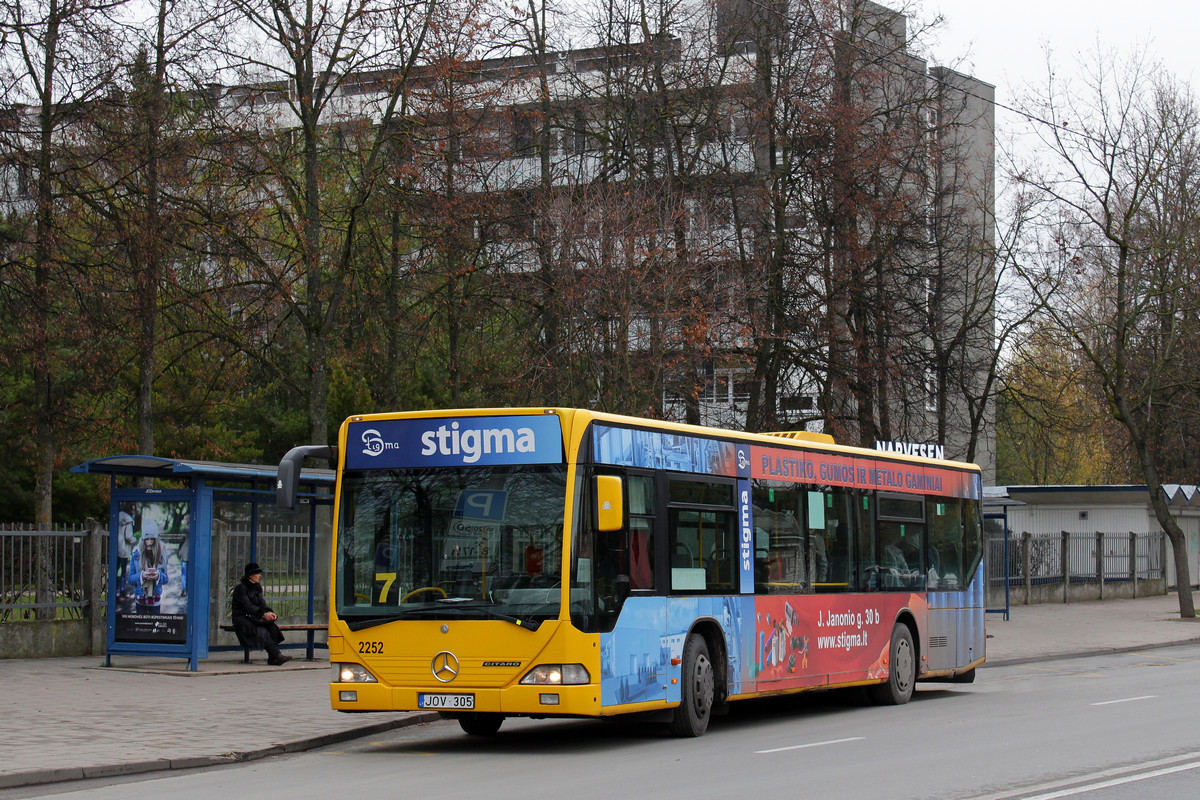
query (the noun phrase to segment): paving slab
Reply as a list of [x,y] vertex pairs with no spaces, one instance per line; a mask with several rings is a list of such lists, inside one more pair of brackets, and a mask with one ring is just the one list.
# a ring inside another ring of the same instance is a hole
[[433,713],[352,715],[331,710],[328,698],[329,662],[295,660],[281,667],[266,666],[265,659],[245,666],[240,653],[201,661],[197,672],[187,671],[187,660],[113,656],[113,667],[105,667],[103,657],[0,660],[0,788],[249,760],[276,753],[321,746],[354,737],[437,718]]

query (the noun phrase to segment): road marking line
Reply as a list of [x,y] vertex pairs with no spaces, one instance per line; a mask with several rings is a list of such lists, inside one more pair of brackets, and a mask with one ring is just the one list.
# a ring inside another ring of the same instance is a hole
[[1107,701],[1092,703],[1091,706],[1100,706],[1130,702],[1148,699],[1153,699],[1159,697],[1156,695],[1147,695]]
[[1194,751],[1143,763],[1137,767],[1121,766],[1098,771],[1089,776],[1031,784],[1019,789],[1008,789],[970,797],[965,800],[1036,800],[1050,798],[1050,794],[1025,794],[1029,792],[1048,792],[1057,791],[1056,787],[1069,786],[1074,789],[1079,786],[1081,780],[1090,780],[1097,781],[1109,778],[1135,780],[1146,773],[1133,771],[1137,769],[1162,768],[1172,771],[1193,768],[1200,765],[1200,751]]
[[1195,663],[1197,659],[1191,658],[1178,658],[1165,656],[1152,653],[1136,652],[1131,654],[1157,661],[1167,661],[1183,663]]
[[1200,762],[1184,764],[1129,776],[1109,780],[1049,793],[1022,797],[1021,800],[1055,800],[1059,798],[1071,796],[1139,781],[1185,771],[1200,769]]
[[828,745],[862,740],[866,737],[851,737],[841,739],[791,746],[755,751],[755,754],[767,754],[793,750],[803,749]]
[[1092,672],[1081,672],[1073,670],[1036,667],[1022,665],[1021,668],[1026,670],[1038,672],[1049,673],[1055,675],[1060,675],[1072,677],[1103,677],[1101,674]]

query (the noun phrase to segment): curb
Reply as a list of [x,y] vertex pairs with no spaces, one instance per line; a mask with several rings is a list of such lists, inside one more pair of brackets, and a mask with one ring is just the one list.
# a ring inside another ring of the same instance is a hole
[[980,668],[1011,666],[1057,660],[1077,659],[1098,656],[1118,654],[1191,645],[1200,645],[1200,637],[1175,641],[1152,643],[1132,646],[1106,647],[1060,653],[1049,653],[1018,657],[1014,657],[995,660],[985,660]]
[[359,727],[248,751],[235,752],[212,756],[197,756],[175,759],[159,759],[94,766],[38,770],[0,774],[0,789],[6,789],[62,782],[140,774],[152,772],[210,767],[257,760],[272,756],[301,752],[353,739],[435,721],[441,717],[436,713],[421,713],[395,720]]

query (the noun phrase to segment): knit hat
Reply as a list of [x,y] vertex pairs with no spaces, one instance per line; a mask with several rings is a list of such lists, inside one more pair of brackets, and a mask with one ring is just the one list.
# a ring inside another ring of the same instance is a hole
[[250,562],[245,565],[244,573],[244,577],[248,578],[249,577],[256,574],[262,574],[263,570],[256,562]]

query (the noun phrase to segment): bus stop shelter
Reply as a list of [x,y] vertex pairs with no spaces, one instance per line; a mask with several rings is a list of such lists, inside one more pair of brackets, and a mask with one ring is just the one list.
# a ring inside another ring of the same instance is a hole
[[230,594],[247,562],[258,562],[266,572],[263,582],[265,598],[278,614],[281,627],[304,630],[308,659],[323,639],[326,620],[334,477],[333,470],[302,469],[296,510],[282,513],[275,506],[277,467],[128,455],[97,459],[72,467],[71,472],[110,476],[111,490],[108,552],[106,663],[110,665],[113,654],[186,658],[192,672],[211,651],[241,649],[233,633],[228,630]]

